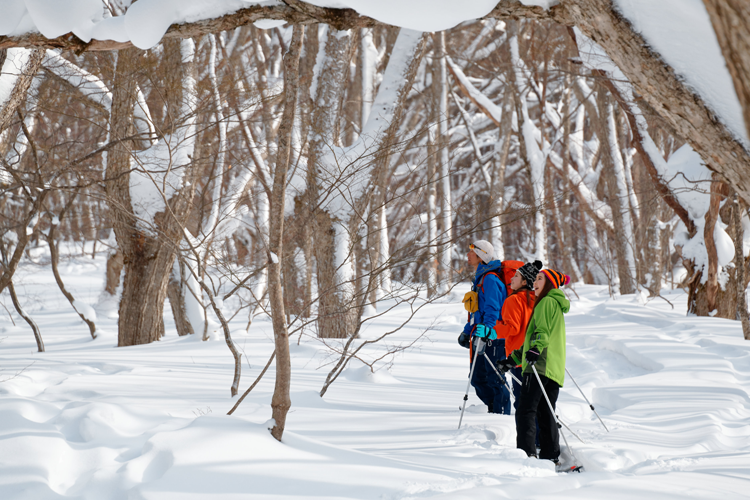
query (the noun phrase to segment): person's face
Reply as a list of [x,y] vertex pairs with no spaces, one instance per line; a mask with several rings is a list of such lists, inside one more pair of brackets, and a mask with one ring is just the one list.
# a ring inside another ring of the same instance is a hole
[[536,295],[539,295],[544,287],[546,283],[546,278],[544,274],[540,272],[537,276],[537,277],[534,283],[534,290]]
[[476,254],[473,250],[470,250],[467,255],[467,259],[469,266],[476,268],[481,262],[481,260]]
[[522,277],[519,271],[516,271],[510,282],[511,289],[515,291],[525,286],[526,284],[526,280],[522,278]]

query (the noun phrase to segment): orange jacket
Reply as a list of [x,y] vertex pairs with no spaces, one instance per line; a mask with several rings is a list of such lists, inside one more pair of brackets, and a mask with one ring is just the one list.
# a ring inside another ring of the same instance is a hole
[[505,346],[506,356],[515,350],[521,348],[524,343],[527,326],[533,312],[535,298],[534,291],[523,291],[515,292],[506,299],[502,307],[501,318],[494,327],[498,337],[506,339]]

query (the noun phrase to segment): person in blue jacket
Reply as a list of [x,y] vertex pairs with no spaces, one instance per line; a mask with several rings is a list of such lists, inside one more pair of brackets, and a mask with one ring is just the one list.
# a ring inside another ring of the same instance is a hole
[[[475,338],[479,337],[486,341],[486,350],[489,360],[482,355],[477,359],[471,384],[475,389],[477,395],[488,407],[488,413],[510,414],[510,396],[508,390],[502,383],[490,364],[505,358],[505,350],[504,339],[498,339],[494,329],[495,323],[499,320],[502,307],[507,295],[506,287],[501,278],[501,261],[493,260],[494,248],[487,240],[477,240],[470,245],[467,259],[470,266],[476,268],[476,272],[472,287],[472,292],[468,293],[465,301],[466,309],[470,311],[468,320],[459,339],[459,343],[465,347],[470,347],[471,357],[469,361],[473,361]],[[466,301],[476,300],[476,304],[469,306]]]

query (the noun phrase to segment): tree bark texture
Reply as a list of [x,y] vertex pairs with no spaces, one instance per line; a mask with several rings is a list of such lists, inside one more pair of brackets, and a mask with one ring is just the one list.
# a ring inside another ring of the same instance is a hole
[[725,185],[715,178],[711,186],[709,209],[705,215],[704,238],[705,245],[708,256],[708,261],[706,285],[706,299],[707,307],[709,312],[716,310],[717,293],[719,288],[718,275],[718,257],[715,238],[714,236],[716,224],[718,220],[720,207],[727,190]]
[[184,270],[182,264],[175,258],[167,287],[167,294],[173,315],[178,336],[182,336],[194,334],[195,332],[189,319],[186,308],[185,293],[190,293],[187,289],[185,282]]
[[[316,66],[317,78],[317,89],[314,101],[309,152],[308,185],[308,197],[311,212],[315,218],[314,247],[318,278],[318,336],[328,338],[345,338],[353,331],[356,309],[351,294],[341,293],[337,277],[339,271],[336,259],[336,226],[343,224],[319,206],[332,187],[326,184],[333,182],[342,182],[335,175],[337,165],[328,165],[328,154],[337,141],[335,134],[341,110],[341,95],[349,62],[351,38],[348,33],[342,33],[329,26],[324,46],[319,49],[323,58],[321,66]],[[349,252],[350,248],[340,248],[340,252]]]
[[720,283],[718,254],[714,235],[717,223],[721,220],[726,220],[730,222],[726,229],[727,233],[734,238],[735,229],[731,223],[733,219],[734,204],[730,202],[722,204],[729,196],[730,192],[726,184],[717,180],[718,176],[714,176],[714,180],[711,185],[709,208],[705,215],[704,239],[708,260],[707,266],[701,270],[695,270],[689,283],[688,296],[688,311],[699,316],[712,316],[730,319],[737,319],[737,269],[728,265],[724,269],[726,282],[722,287]]
[[[132,141],[121,141],[108,152],[105,182],[107,199],[118,245],[123,254],[124,268],[123,290],[119,308],[118,333],[118,346],[125,346],[149,343],[157,340],[164,335],[163,308],[177,244],[182,237],[184,218],[190,205],[195,182],[169,199],[167,212],[158,214],[154,218],[157,227],[153,230],[146,230],[139,226],[132,208],[130,189],[130,171],[132,163]],[[136,97],[136,78],[140,68],[139,60],[144,53],[136,48],[119,51],[113,88],[112,109],[110,116],[110,137],[112,141],[133,136],[133,108]],[[167,103],[169,110],[174,113],[181,109],[181,99],[187,98],[177,91],[172,102]],[[194,63],[185,62],[180,65],[182,71],[194,72]],[[180,51],[180,44],[170,44],[164,49]],[[164,69],[174,71],[175,67]]]
[[121,275],[124,264],[122,253],[118,247],[107,256],[105,287],[105,292],[113,296],[117,293],[117,289],[120,284]]
[[[131,167],[131,143],[121,142],[110,150],[108,155],[105,182],[114,230],[124,258],[124,271],[123,290],[119,308],[118,335],[118,346],[145,344],[159,339],[164,333],[162,314],[164,300],[166,296],[166,280],[158,279],[165,276],[157,270],[167,264],[171,267],[174,256],[172,250],[165,252],[165,245],[141,231],[137,226],[131,203],[129,183],[129,171]],[[119,52],[113,89],[113,99],[110,117],[110,138],[116,140],[133,135],[133,108],[136,98],[136,74],[139,69],[138,62],[143,53],[137,49],[127,49]]]
[[744,340],[750,340],[750,316],[748,310],[746,290],[747,286],[746,275],[746,259],[744,253],[744,230],[742,224],[742,217],[745,212],[742,202],[735,193],[733,199],[732,225],[734,229],[733,237],[733,241],[735,248],[735,256],[736,288],[737,317],[741,322]]
[[274,425],[270,432],[277,440],[281,441],[285,426],[286,416],[291,406],[290,392],[291,370],[291,361],[289,347],[289,340],[284,303],[280,256],[284,229],[284,211],[287,173],[289,166],[294,118],[299,86],[298,78],[300,53],[305,27],[295,26],[289,48],[284,57],[284,109],[279,129],[278,152],[273,182],[269,238],[270,261],[269,268],[269,289],[276,358],[276,381],[271,403]]
[[15,63],[6,56],[0,67],[3,73],[7,72],[17,76],[12,89],[6,101],[0,103],[0,131],[4,130],[10,122],[11,118],[15,115],[18,108],[25,99],[34,77],[40,69],[45,53],[45,49],[34,49],[28,56],[28,58],[23,66],[17,68]]
[[750,137],[750,3],[745,0],[703,0],[708,12],[731,77],[742,108],[745,125]]

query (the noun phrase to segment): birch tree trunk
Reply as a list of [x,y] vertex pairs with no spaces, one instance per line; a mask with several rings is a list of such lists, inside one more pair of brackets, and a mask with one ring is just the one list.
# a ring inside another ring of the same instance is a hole
[[440,242],[438,260],[438,288],[442,293],[449,289],[452,279],[453,218],[451,195],[450,152],[450,138],[448,132],[448,99],[449,83],[447,75],[447,67],[445,41],[445,32],[441,31],[433,35],[433,42],[436,48],[435,53],[437,68],[437,80],[433,83],[437,85],[438,111],[437,121],[438,125],[438,133],[437,137],[440,179]]
[[438,248],[437,209],[437,165],[435,137],[436,133],[434,125],[428,129],[427,158],[427,172],[426,176],[427,192],[427,261],[426,265],[427,275],[427,291],[428,297],[433,297],[437,294],[438,270],[437,252]]

